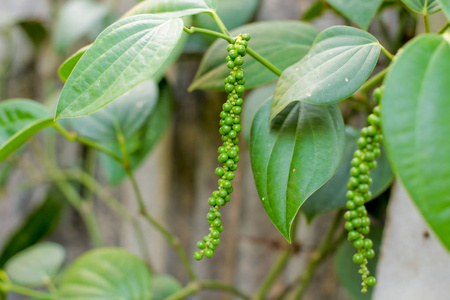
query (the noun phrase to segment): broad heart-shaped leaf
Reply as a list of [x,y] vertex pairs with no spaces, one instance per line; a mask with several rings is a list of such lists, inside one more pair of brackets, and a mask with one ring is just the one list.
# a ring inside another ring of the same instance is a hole
[[57,52],[64,53],[74,43],[84,36],[93,32],[98,33],[102,22],[107,16],[109,9],[107,4],[91,0],[72,0],[63,4],[57,16],[55,27],[56,29],[54,37],[54,45]]
[[385,88],[382,100],[382,124],[386,147],[389,157],[394,169],[427,222],[448,250],[450,251],[450,195],[449,191],[450,181],[450,78],[450,43],[444,37],[437,35],[422,35],[409,42],[402,52],[395,60],[385,80]]
[[[352,259],[353,256],[356,251],[351,242],[343,241],[336,252],[335,259],[335,266],[338,279],[341,284],[353,300],[371,300],[372,298],[373,288],[369,288],[367,293],[361,293],[361,275],[358,273],[360,266],[354,263]],[[367,235],[373,242],[373,248],[375,252],[374,258],[370,259],[368,265],[369,271],[371,272],[370,276],[376,276],[376,269],[380,253],[383,229],[378,225],[371,226],[371,232]]]
[[[401,0],[406,6],[415,12],[420,13],[424,15],[428,15],[433,14],[439,11],[440,9],[439,4],[437,0]],[[446,0],[444,0],[445,3]]]
[[290,229],[293,221],[303,203],[318,189],[330,179],[338,168],[343,153],[345,141],[345,133],[343,120],[339,109],[336,104],[330,105],[314,105],[303,102],[295,103],[288,114],[281,114],[275,119],[269,133],[269,120],[271,103],[269,99],[260,109],[255,116],[252,126],[250,148],[251,162],[256,186],[263,206],[273,223],[286,239],[290,242]]
[[367,29],[370,24],[372,19],[377,12],[383,0],[373,0],[369,1],[363,0],[325,0],[343,15],[357,24],[363,29]]
[[163,300],[180,290],[182,287],[179,281],[173,277],[169,275],[164,274],[152,275],[152,280],[151,287],[153,295],[152,300]]
[[89,45],[80,49],[64,61],[61,65],[58,70],[58,74],[60,78],[63,82],[66,82],[78,62],[81,58],[86,52],[89,49],[90,45]]
[[53,120],[49,111],[41,104],[35,101],[24,99],[13,99],[0,102],[0,162],[16,150],[35,134],[44,128],[52,126]]
[[97,39],[82,57],[71,74],[62,92],[57,106],[55,118],[79,117],[93,113],[156,73],[170,56],[182,33],[183,22],[179,18],[171,19],[157,15],[150,15],[142,14],[123,19],[107,28]]
[[[165,80],[160,83],[160,93],[159,98],[154,108],[141,127],[134,135],[126,137],[126,144],[129,154],[131,167],[133,170],[138,168],[151,151],[156,145],[162,137],[171,123],[174,103],[173,93],[171,89],[167,84]],[[127,175],[121,165],[113,159],[105,154],[102,153],[100,157],[100,164],[104,174],[109,183],[115,185],[119,184]]]
[[[259,6],[260,0],[248,0],[244,1],[240,0],[222,0],[218,2],[217,13],[221,18],[223,22],[228,29],[233,29],[246,23],[250,20]],[[197,25],[202,28],[206,28],[216,30],[220,30],[214,20],[210,16],[203,14],[196,17]]]
[[[252,36],[248,45],[263,56],[277,67],[282,70],[296,62],[306,55],[310,48],[318,32],[315,28],[306,23],[297,21],[276,21],[274,22],[260,22],[254,23],[237,28],[230,33],[234,36],[243,33],[248,33]],[[229,74],[229,70],[226,66],[225,57],[228,55],[226,49],[227,45],[226,41],[218,40],[209,48],[203,59],[189,90],[199,89],[216,90],[223,90],[223,80]],[[252,88],[276,79],[278,77],[247,54],[243,67],[246,77],[246,88]]]
[[52,188],[42,203],[33,211],[28,215],[20,226],[12,235],[6,243],[0,255],[0,268],[15,254],[37,243],[53,232],[56,228],[59,222],[61,215],[67,205],[58,189]]
[[146,80],[118,98],[113,102],[94,113],[90,115],[74,119],[62,120],[62,124],[84,137],[103,145],[103,146],[111,149],[118,148],[118,130],[124,137],[126,141],[128,139],[140,129],[154,108],[158,97],[158,89],[156,83],[152,80]]
[[376,65],[380,52],[381,46],[373,36],[366,32],[356,28],[344,26],[335,26],[322,31],[316,38],[309,54],[300,61],[284,71],[279,80],[272,105],[271,120],[291,103],[297,101],[302,101],[315,104],[328,104],[338,102],[347,98],[357,91],[370,75]]
[[268,98],[272,99],[276,86],[276,81],[256,88],[249,93],[245,98],[242,113],[242,135],[245,142],[248,143],[250,142],[251,128],[252,123],[255,115],[261,106]]
[[190,15],[207,12],[211,12],[215,9],[217,5],[217,1],[191,0],[173,0],[169,1],[165,0],[147,0],[141,2],[129,10],[124,16],[126,17],[139,14],[167,13],[174,12],[179,12],[184,11],[186,15]]
[[[358,148],[357,140],[360,136],[360,131],[351,127],[346,127],[346,131],[344,155],[338,169],[333,177],[323,186],[313,194],[310,197],[306,203],[302,206],[301,210],[305,215],[308,221],[311,222],[313,218],[320,214],[331,211],[338,208],[345,208],[347,200],[346,193],[348,189],[347,185],[350,175],[351,161],[355,152]],[[382,192],[388,188],[392,181],[393,175],[388,159],[382,147],[382,155],[377,158],[378,167],[370,172],[374,183],[369,187],[372,194],[372,199],[378,197]]]
[[118,248],[104,248],[89,251],[79,258],[69,267],[60,284],[57,300],[96,300],[105,299],[135,300],[152,299],[151,284],[151,276],[145,263],[133,254]]
[[442,10],[446,16],[448,21],[450,21],[450,1],[446,0],[437,0]]
[[30,247],[20,252],[14,256],[6,263],[5,268],[8,276],[13,283],[26,286],[35,287],[41,286],[45,284],[55,275],[62,265],[65,259],[65,251],[63,247],[57,244],[48,242],[44,242]]

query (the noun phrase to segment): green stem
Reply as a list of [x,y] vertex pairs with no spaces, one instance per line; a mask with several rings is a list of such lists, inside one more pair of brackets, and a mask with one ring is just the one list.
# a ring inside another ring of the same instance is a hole
[[215,290],[224,292],[235,296],[241,299],[250,300],[250,298],[244,293],[233,286],[225,284],[221,282],[215,281],[195,281],[191,282],[187,285],[181,290],[165,299],[166,300],[180,300],[184,299],[189,296],[197,293],[203,290]]
[[13,284],[14,283],[2,284],[0,282],[0,290],[1,290],[6,293],[12,292],[18,294],[19,294],[33,298],[38,299],[54,299],[53,295],[48,293],[36,291],[28,288]]
[[88,173],[80,170],[76,170],[74,171],[65,171],[66,176],[71,179],[77,180],[92,192],[98,196],[98,198],[114,212],[123,219],[131,223],[134,229],[137,240],[142,254],[147,262],[150,263],[149,249],[145,241],[145,237],[142,230],[137,218],[127,210],[127,208],[117,199],[110,195],[102,185],[92,176]]
[[429,19],[428,15],[424,15],[423,18],[424,18],[425,30],[426,33],[430,33],[430,26]]
[[[266,296],[270,289],[274,284],[279,277],[283,270],[284,270],[287,263],[295,251],[292,246],[282,251],[278,258],[276,262],[272,267],[272,268],[266,276],[263,281],[263,282],[252,298],[256,300],[262,299]],[[293,223],[291,236],[295,239],[297,230],[298,219],[300,218],[298,214]]]
[[123,159],[111,151],[94,142],[79,135],[73,132],[69,132],[55,121],[52,126],[59,131],[65,138],[71,141],[77,141],[88,146],[98,150],[108,155],[117,161],[122,164],[123,163]]
[[438,32],[438,34],[442,34],[446,32],[448,28],[449,30],[450,26],[450,23],[448,23],[442,27]]
[[213,36],[224,39],[230,43],[232,42],[233,38],[229,36],[223,34],[219,32],[207,29],[194,27],[188,27],[190,28],[184,27],[183,29],[186,33],[190,34],[195,33],[201,33]]
[[271,71],[279,77],[282,73],[282,71],[280,70],[275,66],[259,54],[249,47],[247,47],[247,53],[262,64]]
[[376,86],[384,79],[386,75],[389,70],[389,66],[388,68],[386,68],[381,71],[365,82],[358,91],[361,94],[365,94],[367,93]]
[[312,279],[316,269],[333,247],[333,240],[335,233],[338,228],[343,216],[344,212],[343,210],[339,210],[336,214],[331,224],[327,233],[318,248],[313,255],[307,267],[305,272],[300,276],[299,281],[299,285],[298,289],[294,293],[293,300],[300,300],[303,296],[307,289]]
[[[274,65],[250,47],[247,47],[247,53],[260,63],[279,77],[282,73],[282,71],[280,70]],[[224,39],[230,43],[233,41],[232,37],[228,36],[216,31],[201,28],[191,27],[190,28],[184,27],[184,31],[190,34],[197,32],[198,33],[208,34],[209,35]]]
[[92,203],[87,202],[82,199],[79,195],[75,189],[71,184],[67,182],[65,176],[58,172],[52,176],[60,190],[71,204],[82,216],[92,241],[95,247],[100,247],[104,245],[104,243],[95,214],[92,208]]
[[230,34],[227,29],[225,25],[215,10],[211,14],[212,17],[218,26],[220,30],[224,35],[229,36],[230,36]]
[[381,51],[391,60],[393,60],[395,56],[391,53],[383,46],[381,46]]
[[186,253],[182,247],[178,238],[173,235],[152,217],[148,213],[140,191],[137,183],[132,171],[127,167],[126,171],[130,180],[139,204],[140,214],[157,230],[161,233],[166,240],[175,250],[186,270],[190,279],[195,281],[197,277],[187,256]]

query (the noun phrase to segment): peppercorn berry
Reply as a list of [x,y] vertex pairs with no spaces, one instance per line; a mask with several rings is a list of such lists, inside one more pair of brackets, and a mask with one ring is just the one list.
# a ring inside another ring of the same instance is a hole
[[239,154],[238,140],[237,136],[241,129],[240,123],[241,119],[239,116],[242,111],[241,105],[243,104],[242,94],[246,91],[244,85],[245,83],[244,72],[241,67],[244,63],[244,57],[247,52],[247,47],[250,36],[247,34],[242,34],[232,39],[232,43],[227,46],[228,55],[226,58],[226,64],[230,71],[229,75],[224,79],[224,89],[228,96],[227,100],[222,107],[223,109],[220,114],[220,125],[219,132],[222,136],[223,145],[218,148],[218,160],[223,166],[216,168],[215,173],[219,178],[218,183],[218,190],[214,191],[208,201],[211,208],[207,215],[208,222],[210,225],[210,233],[197,243],[198,251],[194,253],[195,260],[201,260],[204,256],[208,258],[212,257],[216,248],[220,242],[219,236],[223,230],[223,226],[221,220],[220,208],[231,200],[231,194],[233,190],[232,181],[235,177],[234,171],[238,169]]
[[370,231],[370,220],[367,216],[367,211],[365,207],[365,202],[371,199],[372,195],[369,189],[372,182],[370,175],[370,170],[373,170],[377,165],[375,158],[380,156],[380,144],[382,137],[380,115],[381,110],[380,101],[382,93],[382,88],[378,88],[374,92],[375,103],[377,104],[367,119],[369,125],[361,129],[361,136],[358,140],[358,147],[351,162],[350,177],[348,184],[347,198],[349,199],[346,204],[348,210],[344,215],[346,221],[344,226],[348,232],[348,240],[352,242],[357,251],[353,257],[353,261],[360,266],[360,272],[362,279],[362,288],[361,292],[366,293],[368,287],[373,287],[376,283],[376,279],[368,274],[370,273],[367,267],[368,260],[375,256],[372,240],[365,237]]

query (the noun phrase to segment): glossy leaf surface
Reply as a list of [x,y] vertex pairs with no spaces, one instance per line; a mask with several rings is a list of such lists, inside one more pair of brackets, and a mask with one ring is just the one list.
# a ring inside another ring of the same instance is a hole
[[[301,210],[305,215],[308,221],[311,222],[313,218],[320,214],[339,208],[345,208],[347,200],[346,193],[348,189],[347,185],[350,175],[351,161],[355,152],[358,148],[357,140],[360,136],[360,131],[351,127],[346,127],[346,133],[344,155],[338,169],[335,174],[327,183],[314,193],[302,207]],[[378,167],[370,172],[374,183],[369,187],[372,194],[372,199],[376,198],[380,194],[389,187],[393,179],[393,174],[388,160],[383,146],[381,149],[382,155],[376,159]]]
[[[252,36],[248,45],[277,67],[282,70],[286,68],[299,60],[307,54],[318,32],[315,28],[306,23],[295,21],[276,21],[274,22],[259,22],[243,26],[236,29],[231,32],[233,36],[243,33],[248,33]],[[227,55],[227,42],[218,39],[208,50],[204,57],[193,82],[188,90],[202,89],[213,90],[223,90],[223,81],[229,73],[225,59]],[[252,88],[276,79],[278,77],[254,59],[247,54],[243,67],[246,78],[246,88]]]
[[429,15],[437,12],[441,9],[437,0],[401,0],[406,6],[415,12],[424,14],[425,15]]
[[41,104],[35,101],[24,99],[11,99],[0,103],[0,162],[16,150],[35,134],[41,130],[52,125],[53,123],[53,119],[49,111]]
[[[164,80],[160,85],[160,91],[159,98],[152,111],[140,128],[135,134],[126,137],[126,144],[130,157],[131,168],[136,169],[138,168],[160,140],[171,123],[174,103],[173,94],[170,88]],[[121,165],[113,159],[105,154],[101,154],[100,160],[100,164],[104,174],[107,179],[111,184],[116,185],[120,183],[126,177],[126,173]]]
[[55,275],[62,265],[65,259],[65,251],[63,247],[57,244],[48,242],[44,242],[30,247],[20,252],[14,256],[6,263],[5,268],[8,276],[13,283],[26,286],[35,287],[41,286],[49,282],[50,279]]
[[273,122],[269,133],[270,99],[260,109],[255,116],[252,126],[250,148],[250,153],[253,172],[256,185],[262,204],[272,222],[287,240],[291,241],[290,230],[293,221],[302,204],[318,189],[330,179],[338,168],[344,150],[345,134],[342,116],[337,105],[314,105],[302,102],[294,104],[289,113],[278,116]]
[[357,24],[363,29],[367,29],[369,26],[373,17],[375,16],[383,0],[373,0],[369,1],[363,0],[325,0],[343,15]]
[[63,90],[58,103],[56,113],[56,118],[80,117],[91,114],[158,72],[170,56],[181,35],[183,24],[182,19],[170,19],[156,15],[137,15],[122,20],[108,27],[98,38],[82,57],[71,74]]
[[322,31],[317,37],[308,55],[301,60],[284,71],[279,80],[274,98],[271,115],[271,120],[292,102],[301,101],[316,104],[328,104],[338,102],[347,98],[357,91],[370,75],[376,65],[380,52],[380,46],[378,42],[372,35],[360,29],[344,26],[335,26]]
[[169,1],[165,0],[146,0],[138,4],[128,11],[125,15],[125,17],[140,14],[166,13],[175,12],[179,12],[184,11],[186,15],[190,15],[205,12],[210,12],[215,9],[217,5],[217,1],[199,0],[173,0]]
[[133,300],[152,299],[151,286],[151,277],[146,265],[143,261],[134,255],[122,249],[116,248],[103,248],[89,251],[75,261],[69,268],[65,274],[60,285],[58,300],[87,300],[110,299]]
[[403,51],[396,59],[385,80],[385,89],[382,101],[382,124],[388,155],[395,171],[427,222],[448,250],[450,250],[450,195],[448,191],[450,184],[450,96],[450,43],[444,37],[437,35],[421,35],[406,45]]
[[87,50],[90,46],[91,45],[89,45],[80,49],[76,52],[73,54],[62,63],[58,70],[58,74],[60,78],[63,82],[66,82],[76,65]]

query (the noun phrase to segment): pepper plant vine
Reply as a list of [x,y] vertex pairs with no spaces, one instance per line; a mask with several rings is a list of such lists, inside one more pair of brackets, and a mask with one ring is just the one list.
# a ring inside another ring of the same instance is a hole
[[[139,207],[136,214],[127,211],[117,198],[106,194],[93,174],[85,171],[61,169],[54,160],[44,158],[43,162],[51,171],[50,178],[72,206],[79,212],[97,249],[88,252],[71,265],[57,285],[51,278],[59,272],[64,259],[64,249],[53,243],[36,244],[9,258],[0,274],[0,292],[13,292],[39,299],[93,299],[92,288],[104,296],[113,293],[125,299],[153,299],[158,287],[149,283],[156,278],[151,269],[139,258],[123,250],[104,248],[101,233],[90,201],[84,201],[70,182],[75,180],[126,220],[132,223],[138,237],[144,235],[137,220],[141,217],[157,230],[175,250],[190,280],[184,288],[178,287],[164,299],[178,300],[204,290],[219,290],[243,299],[265,299],[296,250],[288,245],[252,297],[234,287],[218,281],[200,280],[178,238],[149,214],[134,173],[157,141],[164,128],[157,128],[159,136],[155,137],[144,129],[158,126],[151,116],[169,114],[171,90],[163,75],[183,51],[186,35],[199,34],[217,38],[206,53],[190,89],[225,90],[228,96],[218,120],[223,143],[218,150],[218,188],[207,201],[211,208],[207,215],[211,232],[196,244],[199,250],[191,255],[197,260],[213,256],[223,229],[219,209],[231,200],[232,184],[239,159],[238,135],[241,131],[241,117],[253,125],[248,130],[251,163],[255,182],[262,205],[273,224],[289,243],[295,241],[299,211],[310,221],[320,213],[336,210],[334,221],[307,267],[292,284],[286,286],[275,299],[301,299],[319,263],[336,250],[346,237],[358,251],[346,258],[360,266],[361,292],[365,293],[377,283],[368,262],[378,254],[370,233],[371,220],[364,204],[376,198],[390,186],[394,172],[403,183],[426,220],[445,248],[450,251],[449,198],[446,188],[449,184],[450,164],[440,164],[448,159],[450,127],[447,116],[450,91],[450,36],[447,23],[437,33],[431,33],[429,16],[441,10],[450,19],[449,1],[402,1],[402,9],[423,15],[426,33],[411,39],[394,56],[367,29],[371,20],[382,7],[382,1],[374,1],[368,6],[361,3],[355,6],[334,0],[319,1],[320,9],[331,8],[358,26],[332,26],[320,32],[310,24],[298,21],[256,22],[229,31],[218,13],[218,0],[148,0],[138,4],[100,34],[94,42],[67,59],[59,69],[59,75],[65,83],[53,116],[48,108],[33,100],[15,99],[0,102],[0,161],[17,154],[21,146],[42,129],[52,127],[68,140],[80,143],[103,154],[102,161],[110,172],[110,180],[119,182],[126,176],[131,182]],[[341,103],[364,102],[371,112],[367,118],[368,126],[361,129],[361,136],[345,123]],[[128,290],[108,290],[82,278],[87,269],[118,284],[127,273]],[[264,90],[264,99],[252,99],[259,108],[245,114],[246,90],[254,88]],[[53,252],[55,257],[41,265],[33,265],[34,275],[23,275],[23,262]],[[191,16],[208,14],[220,30],[191,26]],[[378,62],[381,52],[392,62],[370,78]],[[129,96],[144,93],[156,103],[144,103]],[[277,86],[269,92],[260,87],[275,80]],[[104,131],[95,132],[98,122],[104,126]],[[368,99],[374,89],[374,104]],[[48,291],[32,289],[44,285]],[[108,274],[104,274],[101,266],[107,266]],[[292,43],[292,49],[283,43]]]

